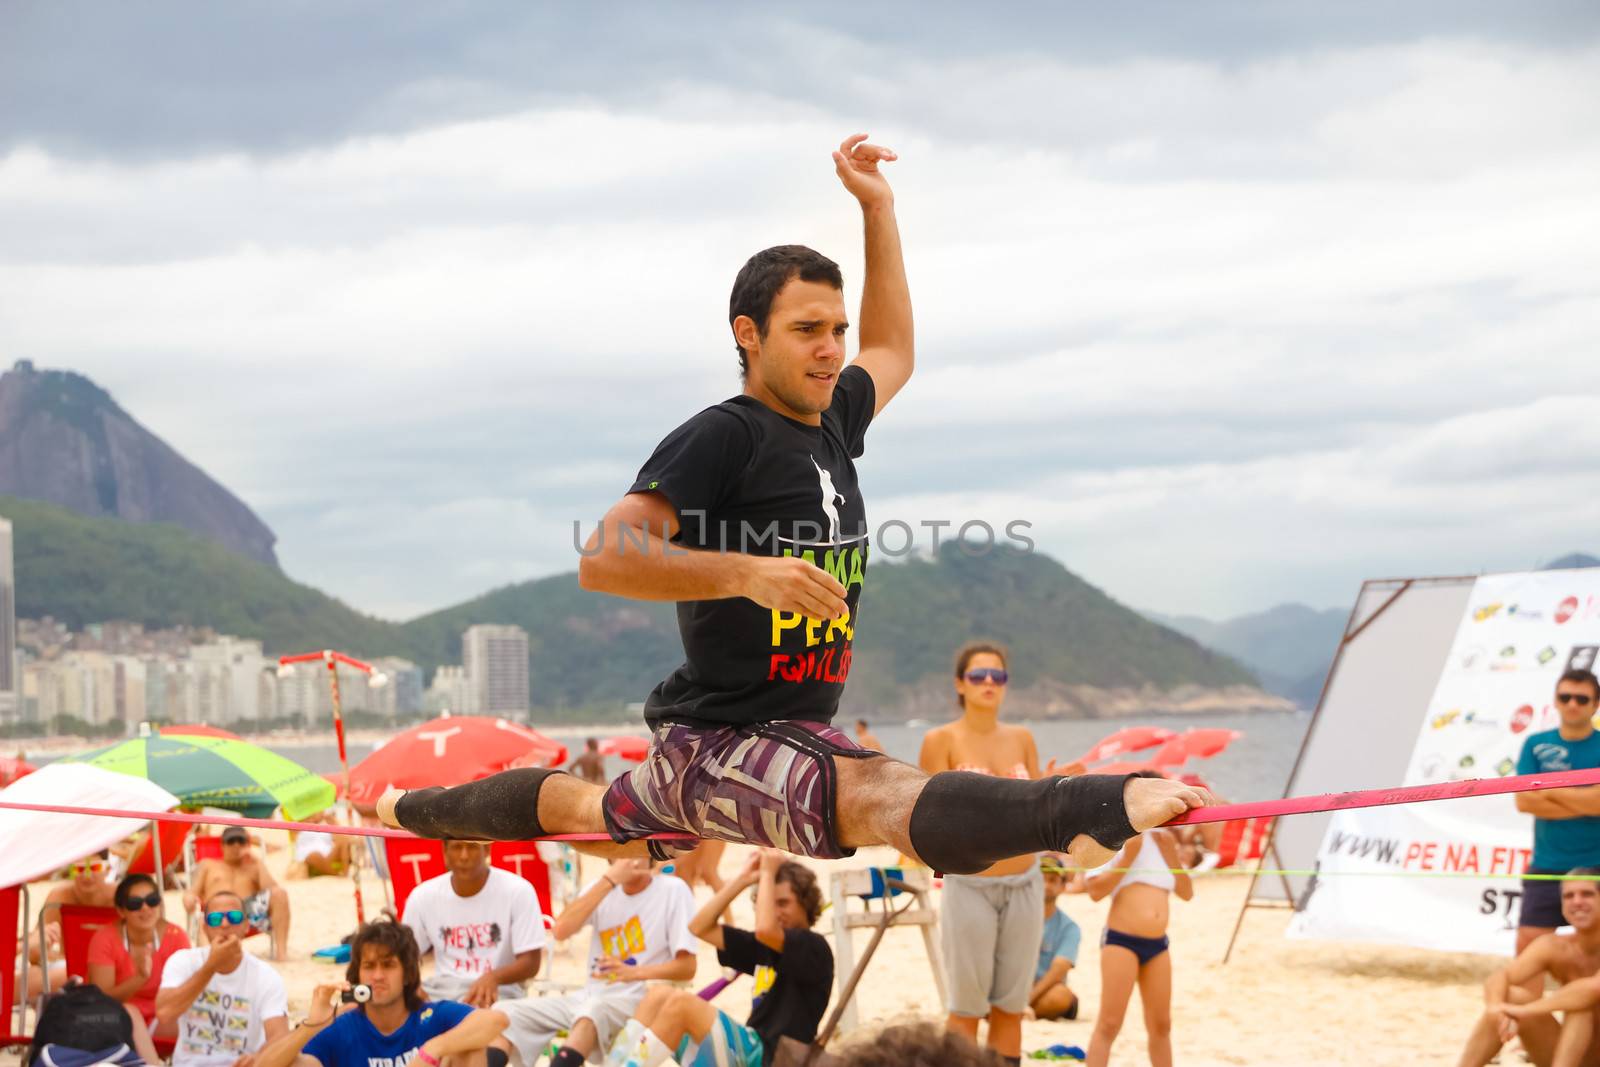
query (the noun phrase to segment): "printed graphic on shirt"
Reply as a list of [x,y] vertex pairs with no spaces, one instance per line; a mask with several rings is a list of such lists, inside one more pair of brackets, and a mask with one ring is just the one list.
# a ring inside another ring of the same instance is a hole
[[245,1054],[250,1026],[252,1001],[248,998],[205,988],[187,1012],[189,1026],[185,1028],[181,1043],[186,1056],[214,1057],[221,1052],[237,1056]]
[[435,944],[467,954],[453,961],[456,972],[485,973],[493,969],[493,958],[503,939],[502,929],[498,922],[439,926]]
[[769,965],[762,964],[757,966],[753,975],[752,1000],[752,1010],[772,987],[775,981],[777,972],[775,968]]
[[647,947],[643,926],[638,916],[633,916],[623,925],[609,928],[599,931],[601,954],[607,957],[626,958],[630,956],[637,957],[645,953]]

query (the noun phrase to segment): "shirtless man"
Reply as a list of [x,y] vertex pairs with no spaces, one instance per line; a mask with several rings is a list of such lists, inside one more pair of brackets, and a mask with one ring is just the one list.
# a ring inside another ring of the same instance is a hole
[[570,770],[573,775],[586,782],[602,785],[606,783],[604,756],[599,752],[598,739],[588,738],[585,742],[584,751],[573,761]]
[[855,725],[856,742],[861,748],[879,752],[885,751],[881,742],[870,730],[868,722],[864,719],[857,719]]
[[272,959],[279,961],[287,959],[287,945],[290,921],[289,902],[286,891],[280,887],[264,863],[253,854],[249,847],[249,836],[242,827],[230,826],[222,832],[223,858],[202,860],[194,872],[193,884],[184,894],[185,907],[191,912],[198,911],[201,902],[220,892],[233,892],[243,900],[251,929],[270,933],[273,947]]
[[[108,850],[103,849],[98,853],[84,858],[68,867],[72,880],[55,885],[46,897],[45,905],[73,905],[106,908],[114,907],[115,882],[108,880],[111,867]],[[58,908],[40,912],[52,958],[55,962],[51,969],[51,989],[59,988],[66,978],[64,962],[61,955],[61,932]],[[38,940],[29,938],[28,961],[35,964],[40,962]],[[38,990],[35,983],[31,989]]]
[[1077,865],[1098,866],[1131,836],[1208,802],[1206,791],[1169,781],[1094,775],[1020,781],[954,771],[933,775],[859,746],[833,724],[850,667],[870,548],[866,510],[856,468],[869,427],[911,378],[914,360],[913,317],[892,192],[881,167],[898,157],[859,134],[832,153],[836,176],[862,209],[865,252],[859,355],[845,366],[845,335],[849,328],[839,265],[809,247],[783,244],[752,255],[735,278],[728,310],[744,391],[689,418],[664,438],[580,552],[579,583],[589,591],[676,604],[686,662],[651,691],[644,714],[655,735],[646,760],[604,788],[547,768],[520,768],[461,786],[387,793],[376,806],[384,821],[428,837],[522,839],[566,832],[607,832],[610,842],[580,845],[603,855],[671,855],[692,846],[658,836],[684,835],[768,846],[815,858],[843,858],[862,845],[886,844],[945,873],[977,873],[1008,857],[1048,850],[1069,852]]
[[[1600,1062],[1600,1051],[1593,1040],[1595,1030],[1592,1009],[1600,999],[1600,987],[1593,979],[1600,970],[1600,881],[1600,868],[1580,867],[1567,873],[1586,878],[1560,881],[1561,916],[1575,929],[1573,934],[1550,933],[1539,936],[1508,964],[1493,973],[1485,983],[1485,1010],[1480,1016],[1458,1061],[1460,1067],[1486,1067],[1513,1036],[1520,1036],[1524,1050],[1536,1067],[1593,1067]],[[1536,1000],[1526,987],[1531,984],[1542,986],[1547,974],[1564,987],[1553,995]],[[1559,1023],[1551,1013],[1558,1010],[1566,1013]]]

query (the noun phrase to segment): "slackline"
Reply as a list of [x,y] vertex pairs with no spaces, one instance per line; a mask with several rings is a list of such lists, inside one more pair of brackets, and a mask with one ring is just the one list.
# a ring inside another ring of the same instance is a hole
[[[1220,805],[1192,809],[1162,825],[1169,826],[1238,821],[1252,818],[1285,816],[1564,788],[1600,785],[1600,768],[1356,791]],[[144,811],[0,801],[0,810],[7,809],[154,821],[319,832],[371,837],[410,838],[418,836],[402,829],[288,821],[196,813]],[[546,834],[533,840],[566,841],[613,841],[607,833]],[[633,840],[696,840],[696,836],[685,833],[650,834]]]

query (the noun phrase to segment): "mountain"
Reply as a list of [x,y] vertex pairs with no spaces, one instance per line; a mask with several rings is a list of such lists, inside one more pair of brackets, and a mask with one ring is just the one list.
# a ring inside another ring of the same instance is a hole
[[86,516],[113,517],[135,523],[172,523],[254,561],[276,567],[273,532],[240,500],[125,413],[106,392],[85,377],[66,371],[39,371],[25,359],[0,376],[0,494],[53,503]]
[[[582,591],[573,573],[509,585],[459,605],[400,624],[377,619],[176,526],[86,518],[44,503],[0,497],[0,514],[14,523],[18,615],[54,617],[74,627],[119,618],[155,627],[189,624],[262,640],[270,654],[333,646],[360,656],[401,655],[429,668],[459,661],[461,632],[471,623],[513,623],[529,631],[533,702],[538,709],[611,709],[639,700],[682,659],[672,605],[631,601]],[[963,641],[984,636],[1009,645],[1015,682],[1007,706],[1018,716],[1072,717],[1288,706],[1260,690],[1246,667],[1128,609],[1046,556],[999,548],[974,558],[947,544],[937,559],[875,564],[869,569],[845,710],[882,719],[942,716],[951,709],[952,653]]]
[[1572,552],[1551,561],[1543,566],[1542,570],[1574,569],[1600,567],[1600,558],[1579,552]]
[[1255,671],[1265,689],[1291,700],[1304,709],[1315,705],[1348,619],[1347,609],[1315,609],[1299,604],[1282,604],[1260,613],[1250,614],[1219,622],[1194,616],[1169,617],[1150,612],[1150,617],[1189,636],[1209,648],[1238,660]]

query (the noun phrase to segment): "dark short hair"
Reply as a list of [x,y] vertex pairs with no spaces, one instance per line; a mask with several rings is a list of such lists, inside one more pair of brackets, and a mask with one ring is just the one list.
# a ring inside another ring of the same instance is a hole
[[823,897],[816,875],[809,867],[794,861],[785,861],[775,873],[775,882],[784,882],[788,884],[806,914],[808,927],[814,925],[820,917],[823,906]]
[[1600,702],[1600,680],[1592,670],[1577,668],[1573,668],[1563,672],[1556,682],[1558,687],[1562,682],[1588,685],[1594,694],[1597,702]]
[[1594,882],[1600,881],[1600,867],[1592,866],[1582,866],[1569,869],[1561,880],[1578,880]]
[[869,726],[869,722],[867,720],[858,718],[855,724],[859,727],[865,728]]
[[134,887],[140,884],[147,884],[153,889],[160,890],[153,876],[142,873],[132,873],[126,875],[118,882],[114,891],[114,903],[117,908],[126,910]]
[[353,986],[360,983],[360,968],[364,948],[370,945],[383,948],[400,961],[403,974],[403,994],[408,1011],[416,1011],[425,1002],[421,994],[420,953],[413,933],[407,925],[388,919],[381,919],[362,924],[352,939],[350,959],[345,980]]
[[[810,248],[800,245],[781,245],[765,249],[749,258],[737,275],[730,296],[729,315],[730,329],[737,317],[746,316],[753,320],[762,338],[767,334],[773,301],[784,286],[795,278],[808,282],[823,282],[838,290],[843,290],[842,274],[837,263]],[[735,337],[742,377],[748,372],[748,356]]]
[[849,1046],[839,1053],[840,1067],[1004,1067],[1006,1061],[991,1049],[982,1048],[965,1036],[928,1023],[890,1026],[873,1039]]
[[[986,653],[998,656],[1001,660],[1003,668],[1009,666],[1009,657],[1005,648],[996,642],[985,640],[976,640],[964,644],[956,653],[954,665],[954,677],[959,680],[963,678],[972,659],[978,655]],[[957,698],[958,706],[964,707],[964,697],[958,694]]]

